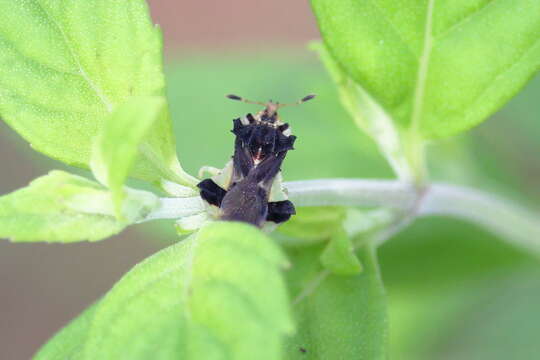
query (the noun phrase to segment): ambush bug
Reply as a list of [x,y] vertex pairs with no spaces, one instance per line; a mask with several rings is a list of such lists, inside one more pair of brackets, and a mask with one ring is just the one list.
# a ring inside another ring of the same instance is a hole
[[235,136],[234,154],[223,170],[213,169],[214,176],[203,180],[198,185],[202,199],[217,210],[217,217],[223,220],[247,222],[261,228],[268,222],[278,224],[287,221],[295,212],[294,204],[287,199],[287,195],[281,185],[281,178],[280,167],[288,151],[292,150],[296,137],[291,133],[291,129],[288,124],[281,121],[277,111],[282,107],[300,104],[312,99],[316,95],[308,95],[295,103],[285,104],[270,101],[266,103],[248,100],[235,95],[227,95],[229,99],[241,101],[246,103],[264,106],[264,109],[253,115],[249,113],[241,118],[234,119],[232,132]]

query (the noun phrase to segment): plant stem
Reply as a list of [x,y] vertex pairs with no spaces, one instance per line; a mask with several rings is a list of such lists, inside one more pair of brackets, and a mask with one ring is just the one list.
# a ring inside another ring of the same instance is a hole
[[415,187],[409,183],[391,180],[344,179],[321,179],[319,180],[314,180],[287,182],[283,185],[288,190],[289,196],[294,203],[299,206],[381,206],[401,209],[405,209],[411,207],[417,197]]
[[527,250],[540,255],[540,214],[527,209],[495,195],[469,188],[445,184],[436,184],[431,187],[418,212],[419,216],[430,215],[450,215],[474,223],[497,235],[502,239]]
[[198,195],[194,197],[174,198],[160,198],[160,207],[152,212],[140,222],[144,222],[159,219],[177,219],[198,214],[204,211],[205,207],[203,201]]
[[[348,179],[319,179],[284,183],[290,198],[296,206],[338,206],[383,207],[395,209],[402,213],[403,227],[421,216],[441,215],[456,217],[476,224],[495,234],[515,246],[523,248],[540,256],[540,214],[536,213],[509,201],[485,192],[466,187],[439,183],[435,183],[420,189],[406,182],[386,180]],[[187,198],[162,198],[160,208],[148,215],[144,221],[155,219],[175,219],[196,214],[204,211],[204,206],[200,197],[189,197]]]
[[426,161],[426,153],[425,149],[426,145],[424,141],[418,133],[410,131],[402,135],[405,137],[404,144],[404,149],[412,179],[413,184],[419,188],[421,188],[425,186],[429,180]]
[[497,235],[512,244],[540,255],[540,214],[531,211],[509,201],[481,191],[465,187],[439,183],[432,184],[419,191],[413,186],[402,182],[385,180],[322,179],[316,180],[300,181],[285,183],[292,201],[298,206],[324,206],[331,205],[354,206],[385,206],[402,210],[409,223],[419,216],[442,215],[456,217],[476,224]]

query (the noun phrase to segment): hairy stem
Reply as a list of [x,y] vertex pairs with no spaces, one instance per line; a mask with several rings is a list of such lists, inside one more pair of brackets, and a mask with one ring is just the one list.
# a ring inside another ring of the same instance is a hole
[[[296,206],[332,206],[386,207],[398,210],[402,214],[403,226],[413,221],[416,217],[438,215],[455,217],[474,223],[499,236],[510,243],[540,255],[540,214],[534,212],[502,198],[482,191],[460,186],[439,183],[435,183],[420,189],[408,183],[390,180],[344,179],[320,179],[316,180],[297,181],[285,183],[290,198]],[[189,197],[187,198],[162,198],[160,208],[150,214],[144,221],[163,218],[175,219],[196,214],[204,211],[204,206],[200,197]]]
[[414,186],[409,183],[391,180],[338,179],[321,179],[319,180],[314,180],[287,182],[283,185],[287,188],[290,199],[298,206],[381,206],[402,209],[410,208],[414,203],[417,196],[417,192]]
[[469,221],[483,227],[501,238],[527,250],[540,255],[540,214],[527,209],[507,200],[488,193],[468,188],[445,184],[435,184],[430,189],[419,210],[419,215],[449,215]]
[[435,183],[419,190],[408,184],[397,181],[377,180],[331,179],[321,179],[286,183],[291,200],[298,206],[319,206],[334,205],[357,206],[385,206],[399,209],[403,211],[403,216],[411,221],[416,217],[421,216],[439,215],[456,217],[476,224],[512,243],[540,255],[540,215],[502,198],[479,190],[460,186],[439,183]]
[[177,219],[198,214],[204,211],[205,208],[202,199],[198,196],[193,197],[165,198],[160,198],[160,207],[155,210],[146,216],[141,222],[160,219]]

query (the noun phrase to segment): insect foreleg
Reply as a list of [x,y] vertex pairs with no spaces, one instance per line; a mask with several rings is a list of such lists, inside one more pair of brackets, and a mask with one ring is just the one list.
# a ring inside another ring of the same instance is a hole
[[203,199],[210,204],[215,206],[220,207],[223,199],[226,193],[226,191],[219,186],[211,179],[206,179],[202,181],[196,186],[201,190],[200,194]]

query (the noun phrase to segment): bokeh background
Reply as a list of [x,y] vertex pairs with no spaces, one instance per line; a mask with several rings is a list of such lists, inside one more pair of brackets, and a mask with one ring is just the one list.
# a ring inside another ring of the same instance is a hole
[[[222,166],[230,156],[233,138],[229,131],[234,116],[257,109],[249,105],[226,101],[224,94],[235,93],[256,99],[290,101],[312,92],[319,94],[317,100],[303,106],[288,109],[281,115],[291,123],[298,138],[296,149],[289,155],[283,171],[287,180],[327,177],[390,178],[392,174],[370,140],[356,129],[339,104],[333,84],[314,54],[307,49],[307,43],[320,37],[307,1],[274,0],[270,2],[232,1],[149,0],[154,21],[162,26],[165,37],[167,80],[179,156],[185,168],[193,174],[202,165]],[[509,247],[497,237],[462,221],[443,218],[421,219],[380,249],[381,267],[389,298],[392,359],[414,360],[429,359],[534,359],[540,357],[540,262],[532,256]],[[176,240],[170,222],[134,226],[115,238],[100,242],[63,245],[0,243],[0,360],[28,359],[55,332],[108,290],[135,263]],[[430,162],[433,178],[479,187],[502,194],[540,211],[540,77],[536,77],[517,97],[491,119],[468,133],[430,146]],[[0,127],[0,195],[22,187],[34,178],[63,165],[32,151],[20,137],[1,122]]]

